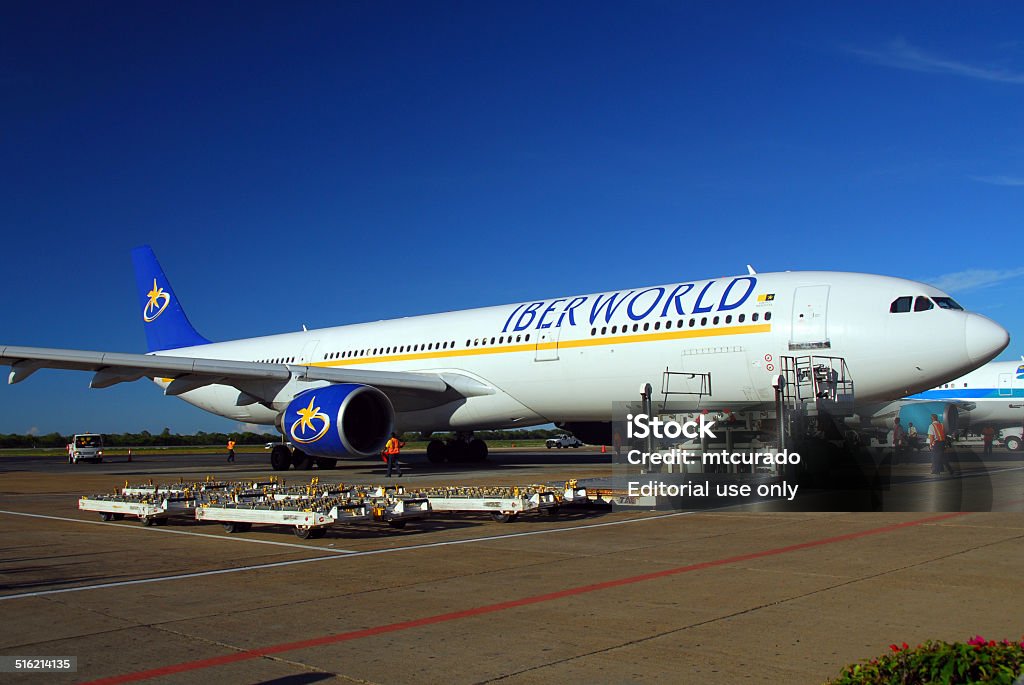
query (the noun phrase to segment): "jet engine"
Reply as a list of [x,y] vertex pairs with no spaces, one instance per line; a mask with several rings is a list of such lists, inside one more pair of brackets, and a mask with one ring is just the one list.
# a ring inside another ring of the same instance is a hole
[[928,428],[931,424],[931,414],[936,414],[943,424],[947,435],[952,435],[958,428],[959,411],[955,404],[945,402],[934,401],[930,402],[909,402],[901,406],[898,414],[904,431],[908,430],[911,422],[921,435],[927,434]]
[[278,417],[278,427],[295,448],[310,456],[329,458],[365,458],[379,455],[394,427],[394,408],[385,393],[371,386],[355,384],[336,384],[304,391],[295,396],[283,414]]

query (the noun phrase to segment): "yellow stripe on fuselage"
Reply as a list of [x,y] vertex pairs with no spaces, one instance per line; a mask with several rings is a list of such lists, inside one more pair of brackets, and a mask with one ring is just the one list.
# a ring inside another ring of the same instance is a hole
[[722,336],[729,336],[771,332],[771,324],[752,324],[748,325],[701,329],[666,331],[650,333],[634,333],[622,335],[598,336],[585,339],[536,343],[521,343],[452,350],[436,350],[421,352],[370,356],[315,362],[310,366],[333,367],[391,362],[436,359],[465,356],[486,355],[556,349],[567,349],[671,340],[676,340]]

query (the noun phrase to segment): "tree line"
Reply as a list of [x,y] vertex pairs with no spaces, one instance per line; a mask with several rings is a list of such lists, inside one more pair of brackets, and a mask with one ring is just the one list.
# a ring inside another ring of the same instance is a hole
[[[230,438],[241,445],[250,444],[260,444],[281,439],[278,435],[250,432],[213,433],[201,431],[193,434],[175,434],[166,428],[156,435],[145,430],[137,433],[103,434],[104,444],[110,447],[156,447],[225,445]],[[55,432],[46,434],[0,434],[0,448],[64,448],[71,440],[71,436]],[[544,439],[558,435],[564,431],[552,429],[526,429],[515,430],[477,431],[474,436],[486,441],[506,441]],[[423,439],[419,433],[404,433],[400,438],[405,442],[419,441]],[[435,433],[432,437],[444,439],[453,435],[447,433]]]

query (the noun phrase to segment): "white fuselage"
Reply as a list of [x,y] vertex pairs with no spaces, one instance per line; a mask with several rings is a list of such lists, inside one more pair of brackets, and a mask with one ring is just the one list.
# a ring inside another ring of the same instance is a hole
[[[318,366],[452,374],[473,381],[486,391],[434,406],[420,398],[394,399],[398,431],[470,430],[532,425],[549,421],[610,421],[613,402],[635,400],[643,383],[651,383],[657,400],[665,371],[711,374],[711,395],[693,396],[693,406],[765,407],[772,405],[780,356],[820,355],[845,358],[860,402],[909,396],[980,366],[1001,351],[1009,341],[1005,330],[981,315],[936,306],[926,311],[890,313],[890,305],[897,297],[947,297],[943,292],[921,283],[890,277],[834,272],[786,272],[722,278],[404,318],[189,347],[158,353],[202,358],[276,362],[295,367]],[[225,417],[270,425],[299,391],[325,384],[294,380],[259,392],[274,401],[239,406],[237,387],[210,385],[180,395],[190,403]]]
[[961,425],[976,428],[988,425],[994,428],[1020,427],[1024,422],[1024,361],[1002,361],[989,363],[965,375],[908,398],[916,400],[934,400],[967,404],[971,408],[959,410]]

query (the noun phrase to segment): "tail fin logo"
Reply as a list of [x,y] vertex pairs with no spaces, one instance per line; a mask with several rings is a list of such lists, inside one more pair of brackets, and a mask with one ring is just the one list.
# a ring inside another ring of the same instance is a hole
[[291,426],[289,431],[293,440],[298,443],[307,444],[317,441],[326,434],[330,427],[331,421],[328,415],[320,411],[320,407],[314,407],[315,395],[307,407],[297,411],[299,417]]
[[148,323],[157,319],[167,307],[170,302],[170,294],[157,285],[156,279],[154,277],[152,289],[147,293],[148,299],[143,309],[143,320]]

